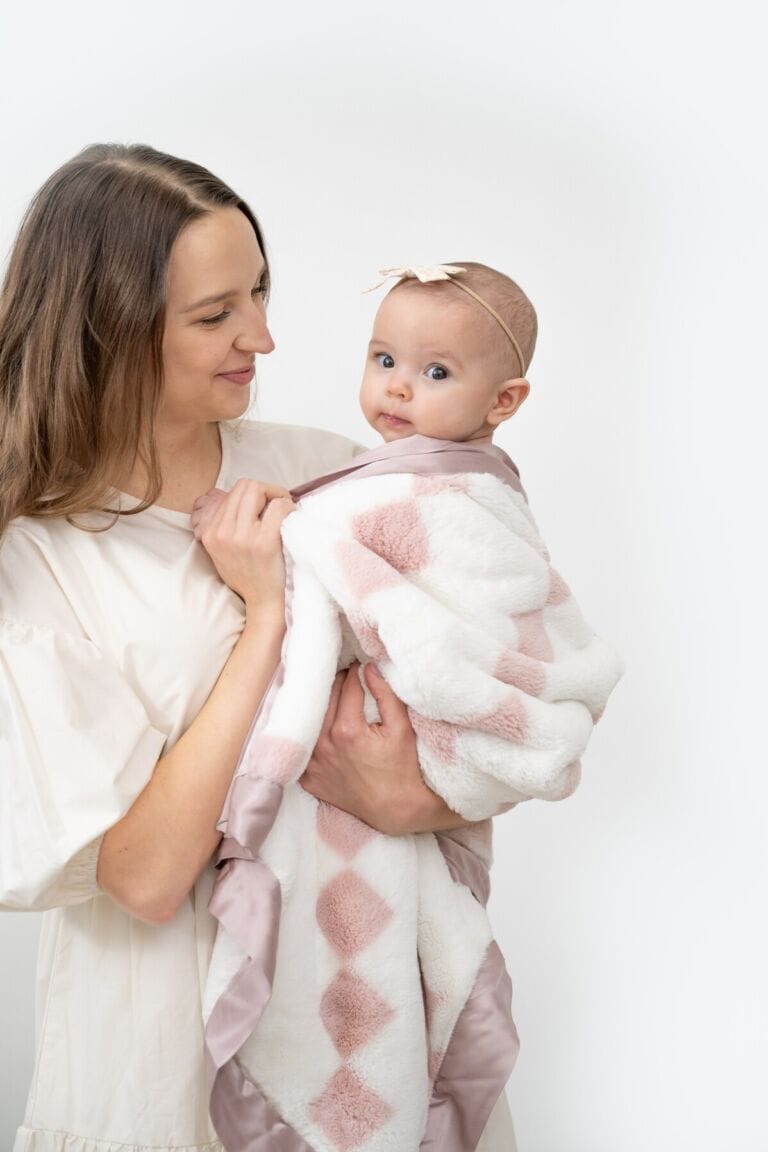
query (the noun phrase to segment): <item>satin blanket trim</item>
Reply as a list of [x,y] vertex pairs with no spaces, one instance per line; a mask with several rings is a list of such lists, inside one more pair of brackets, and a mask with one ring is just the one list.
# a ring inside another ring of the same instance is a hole
[[470,442],[462,443],[415,435],[382,446],[359,455],[348,465],[292,489],[292,496],[297,499],[357,474],[368,476],[407,472],[423,475],[478,472],[492,474],[525,496],[516,465],[506,453],[495,445]]

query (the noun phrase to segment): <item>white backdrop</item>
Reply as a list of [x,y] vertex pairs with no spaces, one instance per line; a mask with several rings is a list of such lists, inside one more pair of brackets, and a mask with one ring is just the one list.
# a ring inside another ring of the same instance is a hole
[[[530,399],[499,440],[518,462],[542,531],[592,624],[626,657],[628,671],[596,733],[580,791],[565,804],[525,804],[498,823],[493,916],[513,976],[522,1050],[509,1090],[522,1152],[766,1152],[766,1057],[766,769],[762,661],[766,638],[764,471],[766,257],[765,72],[757,4],[694,2],[443,0],[263,4],[248,0],[114,4],[29,0],[0,14],[0,249],[6,254],[23,206],[50,170],[95,140],[143,141],[209,165],[251,201],[264,224],[276,275],[271,317],[279,349],[261,368],[258,410],[264,418],[320,425],[366,439],[354,398],[375,299],[359,294],[383,265],[462,259],[486,260],[520,280],[539,309],[541,328]],[[0,1149],[10,1149],[31,1069],[34,917],[0,915]]]

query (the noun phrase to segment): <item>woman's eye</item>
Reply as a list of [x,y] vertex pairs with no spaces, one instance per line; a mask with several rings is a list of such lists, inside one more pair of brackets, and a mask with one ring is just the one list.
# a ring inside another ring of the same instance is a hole
[[263,297],[266,295],[267,287],[266,283],[261,283],[252,289],[251,297],[259,296]]
[[440,381],[445,380],[448,376],[448,371],[444,366],[437,364],[430,366],[426,371],[427,377],[433,380]]
[[230,311],[223,311],[215,316],[206,318],[200,321],[201,325],[205,327],[211,327],[220,323],[230,315]]
[[393,358],[388,354],[379,354],[376,358],[379,364],[382,368],[389,369],[393,368],[395,363]]

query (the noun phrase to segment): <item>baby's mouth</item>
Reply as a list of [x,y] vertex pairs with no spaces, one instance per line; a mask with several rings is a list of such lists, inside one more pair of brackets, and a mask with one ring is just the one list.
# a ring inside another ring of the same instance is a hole
[[409,424],[410,422],[395,415],[384,412],[382,412],[381,417],[385,423],[394,428],[397,427],[403,427]]

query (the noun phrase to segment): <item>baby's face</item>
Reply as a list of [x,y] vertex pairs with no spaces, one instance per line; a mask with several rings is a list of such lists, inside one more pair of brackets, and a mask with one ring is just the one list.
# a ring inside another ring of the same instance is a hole
[[480,305],[475,309],[451,298],[447,291],[436,291],[417,285],[407,285],[388,293],[376,316],[360,393],[361,408],[370,425],[388,442],[416,434],[458,441],[489,438],[494,429],[485,419],[492,408],[505,373],[500,369],[496,334],[489,326]]

